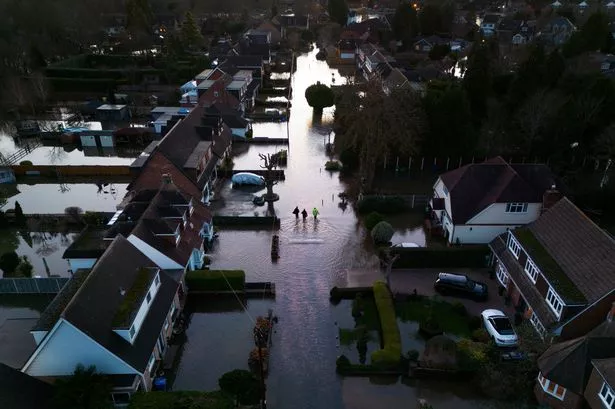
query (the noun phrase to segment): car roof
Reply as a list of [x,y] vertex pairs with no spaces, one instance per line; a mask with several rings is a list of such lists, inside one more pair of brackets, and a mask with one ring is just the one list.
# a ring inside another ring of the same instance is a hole
[[454,281],[461,282],[466,282],[468,281],[468,277],[466,275],[450,273],[439,273],[438,278],[442,280]]
[[487,309],[482,312],[481,315],[483,315],[489,318],[494,318],[501,317],[508,318],[502,311],[495,309]]

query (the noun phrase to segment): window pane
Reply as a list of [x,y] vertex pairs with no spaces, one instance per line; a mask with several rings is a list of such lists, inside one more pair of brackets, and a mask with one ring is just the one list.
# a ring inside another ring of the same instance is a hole
[[553,392],[555,388],[558,385],[554,383],[552,382],[551,382],[548,387],[547,389],[549,392]]

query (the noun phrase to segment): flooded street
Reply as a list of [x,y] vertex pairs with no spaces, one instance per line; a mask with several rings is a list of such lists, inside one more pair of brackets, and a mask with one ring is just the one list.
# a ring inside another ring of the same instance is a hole
[[[219,241],[210,253],[213,269],[245,269],[248,281],[273,281],[276,285],[275,303],[249,300],[243,312],[220,312],[192,311],[190,327],[187,331],[188,343],[182,355],[175,386],[209,390],[216,387],[216,379],[228,370],[247,367],[247,354],[253,346],[251,336],[253,315],[265,313],[265,308],[273,308],[279,319],[273,339],[267,387],[267,403],[270,408],[298,408],[358,409],[379,407],[391,409],[416,407],[416,398],[426,397],[439,409],[468,409],[477,407],[477,400],[462,388],[455,388],[438,382],[403,384],[395,380],[383,387],[378,379],[337,377],[334,363],[341,350],[337,345],[338,328],[336,324],[339,314],[350,314],[348,305],[333,306],[329,301],[329,291],[334,286],[354,285],[360,279],[370,281],[381,278],[367,233],[350,207],[341,209],[337,195],[346,189],[338,174],[325,171],[324,165],[328,158],[325,152],[325,141],[332,118],[333,109],[326,109],[322,118],[314,118],[304,96],[305,89],[317,81],[330,85],[344,83],[338,72],[315,58],[316,50],[297,58],[297,70],[292,79],[293,96],[290,123],[259,123],[253,125],[255,137],[285,137],[289,131],[290,145],[260,145],[236,146],[235,170],[259,169],[258,153],[273,153],[281,149],[289,149],[288,165],[285,169],[286,180],[273,187],[281,199],[273,205],[280,219],[280,259],[272,264],[270,253],[272,229],[220,229]],[[223,187],[221,196],[226,199],[221,213],[243,215],[263,214],[267,207],[255,207],[250,200],[255,191],[239,192],[228,185]],[[421,227],[422,218],[404,217],[392,221],[397,230],[394,242],[409,241],[424,245],[425,237]],[[295,206],[310,212],[316,206],[321,214],[317,221],[310,216],[306,222],[296,219],[291,213]],[[221,362],[206,360],[198,355],[219,356]],[[194,370],[196,360],[200,360],[200,371]],[[227,351],[236,351],[236,356]]]

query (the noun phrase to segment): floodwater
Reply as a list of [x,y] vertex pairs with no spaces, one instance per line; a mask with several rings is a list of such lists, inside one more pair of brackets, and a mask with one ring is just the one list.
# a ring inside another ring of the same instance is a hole
[[[273,190],[281,197],[273,206],[280,219],[280,260],[272,263],[270,253],[272,228],[250,229],[219,229],[219,240],[210,253],[213,269],[245,269],[248,281],[273,281],[276,285],[276,300],[272,307],[279,320],[273,340],[267,386],[267,403],[270,408],[305,408],[356,409],[380,407],[391,409],[416,407],[417,398],[427,397],[440,409],[468,409],[477,407],[475,396],[469,396],[464,387],[458,388],[439,382],[403,384],[395,380],[382,387],[378,379],[358,378],[340,378],[335,371],[335,359],[342,352],[337,345],[338,327],[336,323],[339,310],[329,302],[329,291],[334,286],[353,285],[359,278],[370,281],[381,277],[365,231],[351,207],[342,208],[337,195],[346,188],[339,174],[323,170],[328,158],[325,151],[333,109],[325,109],[322,118],[315,118],[304,97],[305,89],[317,81],[330,85],[333,76],[336,85],[345,81],[336,70],[332,70],[324,63],[315,59],[315,50],[297,58],[297,70],[292,78],[293,94],[290,123],[260,123],[253,126],[255,137],[289,137],[291,144],[235,146],[239,152],[234,159],[236,169],[258,169],[260,164],[258,153],[273,153],[281,149],[289,150],[288,164],[285,168],[286,180],[276,185]],[[174,388],[188,387],[207,391],[217,385],[213,382],[227,370],[246,367],[247,352],[253,345],[250,335],[252,326],[249,316],[259,313],[271,304],[265,300],[262,304],[249,301],[244,312],[194,312],[191,316],[192,323],[187,332],[188,344],[180,363]],[[252,190],[232,189],[228,184],[222,188],[223,214],[262,214],[267,208],[251,205]],[[404,223],[402,218],[393,222],[398,231],[394,240],[426,243],[420,222],[411,218]],[[298,220],[291,213],[295,206],[311,213],[306,221]],[[311,215],[313,206],[321,213],[316,221]]]
[[[140,153],[136,151],[124,152],[113,149],[103,149],[105,150],[90,149],[85,151],[73,148],[58,146],[38,146],[17,162],[29,160],[35,165],[123,165],[128,166]],[[6,157],[20,150],[28,141],[28,139],[24,139],[20,141],[16,140],[6,133],[0,132],[0,152]]]
[[[14,251],[20,256],[27,256],[34,268],[33,275],[44,277],[55,275],[63,277],[70,277],[68,261],[62,258],[63,253],[79,234],[72,233],[28,232],[9,229],[0,231],[0,254],[7,252]],[[45,262],[49,270],[45,267]]]
[[18,200],[25,214],[64,214],[66,207],[76,206],[86,211],[114,212],[126,193],[127,183],[111,184],[100,189],[95,183],[50,184],[17,184],[17,185],[18,194],[9,198],[3,210],[14,208],[14,203]]

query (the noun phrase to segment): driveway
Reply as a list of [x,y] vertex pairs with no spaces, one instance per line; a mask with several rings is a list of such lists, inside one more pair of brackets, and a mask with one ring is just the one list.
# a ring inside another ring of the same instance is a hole
[[[511,319],[514,318],[514,308],[505,305],[503,297],[497,294],[498,283],[495,278],[491,279],[488,273],[489,269],[393,269],[390,278],[390,285],[393,293],[404,294],[412,294],[415,288],[418,294],[429,296],[437,295],[442,299],[451,302],[457,301],[462,303],[466,308],[469,314],[478,316],[483,310],[491,308],[500,310],[506,313]],[[487,301],[479,302],[464,298],[460,298],[451,296],[441,296],[435,291],[433,286],[439,272],[445,272],[463,274],[476,281],[480,281],[488,285],[489,297]]]

